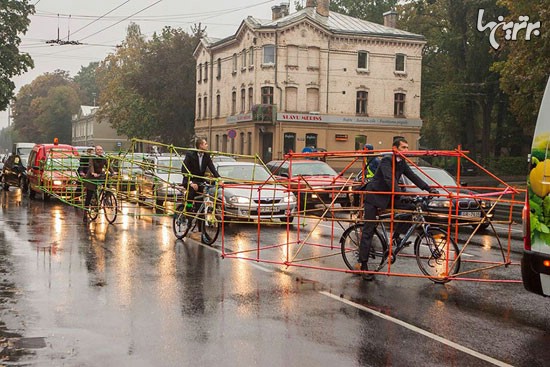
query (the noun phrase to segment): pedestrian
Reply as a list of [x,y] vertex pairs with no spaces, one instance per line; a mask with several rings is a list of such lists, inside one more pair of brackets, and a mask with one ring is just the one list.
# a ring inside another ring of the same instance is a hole
[[[108,171],[113,174],[112,168],[108,166],[108,162],[104,154],[103,146],[97,145],[95,148],[95,156],[90,157],[86,174],[86,180],[84,184],[86,188],[86,194],[84,208],[88,210],[91,200],[97,189],[97,184],[105,182],[106,172]],[[87,223],[87,211],[85,210],[83,217],[83,222]]]
[[[438,193],[437,189],[432,188],[412,171],[409,166],[403,158],[394,152],[383,156],[377,169],[371,180],[367,185],[364,203],[364,217],[365,221],[363,228],[359,249],[359,259],[362,271],[368,271],[368,262],[371,245],[375,229],[377,225],[376,218],[378,211],[387,209],[391,202],[392,196],[395,195],[394,202],[394,208],[411,210],[411,204],[400,201],[399,196],[394,194],[391,190],[400,191],[399,183],[400,179],[403,174],[407,177],[419,188],[434,194]],[[399,235],[406,233],[411,224],[406,222],[396,223],[394,230],[394,243],[399,243]],[[408,143],[404,138],[396,138],[393,143],[392,146],[395,151],[400,152],[408,151],[409,148]],[[364,280],[374,280],[373,274],[363,273],[362,276]]]
[[194,203],[194,199],[197,194],[202,192],[203,188],[200,184],[206,182],[205,174],[207,168],[215,178],[220,177],[213,163],[210,155],[207,151],[208,147],[208,141],[204,138],[197,138],[195,142],[195,146],[197,150],[187,152],[183,162],[181,170],[183,174],[182,184],[187,190],[187,201]]

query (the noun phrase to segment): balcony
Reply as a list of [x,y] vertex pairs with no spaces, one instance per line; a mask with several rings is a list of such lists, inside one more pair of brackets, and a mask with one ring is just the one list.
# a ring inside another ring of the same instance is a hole
[[255,104],[257,105],[253,105],[252,110],[253,120],[256,121],[267,121],[272,122],[273,120],[274,105],[268,104]]

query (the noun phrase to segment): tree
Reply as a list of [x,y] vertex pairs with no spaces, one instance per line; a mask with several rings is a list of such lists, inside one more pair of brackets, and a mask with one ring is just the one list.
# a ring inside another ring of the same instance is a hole
[[165,28],[160,34],[155,33],[150,41],[145,41],[138,26],[134,24],[129,27],[127,36],[123,46],[114,54],[110,55],[102,62],[97,70],[97,79],[100,86],[100,108],[97,114],[98,118],[109,122],[117,129],[118,133],[133,137],[160,141],[164,143],[182,146],[189,143],[194,135],[195,93],[195,62],[192,53],[203,31],[200,26],[194,30],[194,35],[190,35],[180,29]]
[[547,0],[499,0],[499,4],[506,7],[510,13],[505,21],[519,22],[519,16],[529,16],[529,22],[541,21],[541,27],[546,27],[546,32],[541,29],[540,36],[531,36],[530,40],[525,40],[525,33],[520,32],[517,41],[502,42],[502,46],[508,55],[506,60],[495,63],[494,68],[501,74],[500,85],[503,91],[510,97],[510,110],[516,117],[519,124],[527,135],[532,136],[539,108],[550,71],[550,34],[547,30],[550,20],[550,10]]
[[[329,6],[331,11],[334,11],[343,14],[381,24],[384,23],[383,13],[394,8],[399,1],[400,0],[365,0],[361,1],[353,0],[332,0]],[[294,3],[296,10],[300,10],[304,8],[303,4],[295,0]]]
[[[66,92],[52,92],[55,88],[63,86],[73,89],[76,95],[79,96],[79,87],[70,78],[68,72],[61,70],[57,70],[52,73],[46,73],[37,77],[29,84],[23,86],[18,93],[14,104],[13,115],[13,127],[21,139],[37,142],[50,141],[54,135],[68,137],[63,141],[71,142],[71,125],[66,123],[65,119],[60,125],[57,117],[70,116],[78,111],[79,99],[75,110],[74,100],[70,94]],[[60,93],[65,96],[65,100],[57,95]],[[47,111],[48,108],[55,108],[57,111]],[[62,100],[63,101],[55,104],[55,100]],[[59,111],[64,108],[64,112]]]
[[25,53],[20,53],[19,48],[21,41],[19,34],[25,34],[30,23],[29,15],[34,14],[34,5],[29,4],[28,0],[0,0],[0,110],[4,110],[13,97],[13,93],[15,86],[11,78],[25,72],[30,68],[34,67],[33,61],[29,54]]
[[61,85],[49,89],[46,97],[40,99],[38,115],[35,121],[41,132],[43,141],[51,142],[56,137],[63,143],[70,144],[72,139],[72,116],[79,111],[80,101],[77,90],[69,85]]
[[99,98],[99,88],[97,84],[96,77],[96,70],[99,66],[99,62],[91,62],[87,67],[82,66],[79,72],[74,78],[74,82],[79,85],[81,93],[80,95],[81,103],[84,105],[95,106]]

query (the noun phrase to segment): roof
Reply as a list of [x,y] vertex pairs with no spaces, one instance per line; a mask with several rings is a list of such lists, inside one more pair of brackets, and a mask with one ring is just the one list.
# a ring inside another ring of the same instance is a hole
[[91,106],[81,105],[80,108],[81,109],[80,113],[80,117],[83,117],[91,115],[95,113],[99,107],[95,106]]
[[[284,27],[298,22],[302,20],[307,19],[317,24],[328,31],[335,34],[365,36],[372,36],[407,39],[424,41],[426,37],[399,29],[360,19],[349,16],[332,11],[330,11],[328,18],[317,13],[316,8],[309,7],[276,20],[255,18],[250,15],[245,19],[239,28],[238,33],[244,23],[253,29],[267,29]],[[216,38],[205,37],[201,40],[208,46],[214,46],[225,43],[229,40],[234,39],[236,35],[232,35],[222,39]]]

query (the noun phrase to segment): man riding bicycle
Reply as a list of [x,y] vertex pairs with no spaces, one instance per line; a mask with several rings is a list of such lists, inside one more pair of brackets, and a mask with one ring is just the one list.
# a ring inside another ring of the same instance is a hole
[[[208,143],[205,138],[198,138],[195,142],[196,151],[189,151],[186,155],[181,168],[183,175],[182,185],[188,189],[187,194],[187,202],[194,202],[195,197],[202,192],[203,188],[200,184],[206,182],[205,174],[207,167],[212,174],[216,178],[220,176],[215,167],[210,156],[206,151],[208,148]],[[194,205],[192,211],[196,211],[198,207]]]
[[[84,208],[87,209],[90,205],[92,198],[95,193],[97,189],[97,185],[105,181],[105,173],[108,168],[110,173],[114,173],[113,172],[112,168],[107,166],[107,160],[104,155],[104,151],[101,145],[97,145],[95,148],[95,156],[89,159],[88,169],[86,173],[84,185],[86,189],[86,195],[85,199]],[[87,223],[88,215],[87,211],[84,211],[83,218],[83,222]]]

